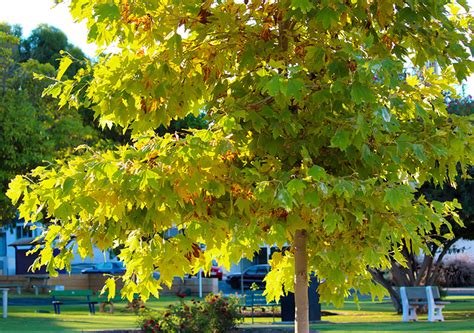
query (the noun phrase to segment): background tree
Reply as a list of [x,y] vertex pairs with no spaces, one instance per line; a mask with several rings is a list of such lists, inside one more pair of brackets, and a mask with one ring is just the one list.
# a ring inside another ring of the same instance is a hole
[[[421,286],[437,284],[444,257],[453,250],[453,246],[459,239],[474,239],[474,180],[474,168],[470,165],[467,169],[467,174],[470,178],[462,178],[461,174],[457,176],[454,183],[448,182],[441,186],[432,182],[427,182],[421,186],[418,193],[426,197],[428,201],[438,201],[442,202],[456,200],[462,205],[458,212],[463,222],[462,226],[453,222],[450,226],[445,226],[428,234],[425,239],[426,245],[425,253],[421,254],[410,250],[410,244],[405,242],[401,244],[402,248],[401,252],[404,257],[406,265],[401,265],[392,257],[392,265],[388,273],[378,270],[372,269],[371,273],[376,281],[382,285],[388,290],[397,311],[402,312],[401,298],[395,288],[402,286]],[[464,116],[474,115],[474,103],[470,95],[460,99],[449,98],[447,108],[449,113]]]
[[51,162],[59,154],[64,155],[69,150],[83,143],[91,144],[96,141],[97,136],[91,127],[83,124],[83,120],[77,112],[70,109],[57,110],[55,101],[50,97],[42,98],[42,91],[51,83],[34,79],[34,74],[54,77],[57,71],[50,63],[42,63],[34,59],[28,59],[22,62],[20,46],[21,29],[17,26],[12,26],[2,23],[0,27],[0,153],[0,220],[2,224],[8,223],[14,217],[16,210],[5,195],[9,181],[18,173],[23,173],[32,168],[43,163],[47,160]]
[[[120,258],[127,266],[122,293],[130,298],[136,293],[158,295],[161,283],[171,284],[174,276],[210,268],[213,257],[226,267],[243,257],[251,257],[261,244],[292,245],[288,252],[274,254],[266,287],[267,298],[279,298],[283,291],[296,291],[296,332],[308,332],[307,287],[310,271],[326,281],[318,287],[322,298],[340,305],[351,287],[378,295],[383,289],[372,281],[366,267],[388,268],[391,263],[389,253],[403,263],[400,244],[408,241],[415,252],[425,247],[424,235],[447,224],[448,215],[458,222],[457,203],[429,201],[416,195],[416,187],[429,180],[442,185],[472,163],[472,125],[466,118],[447,114],[442,92],[452,90],[451,83],[464,79],[473,67],[468,55],[470,15],[451,15],[459,9],[456,3],[424,1],[322,1],[297,0],[226,2],[220,1],[128,2],[72,0],[69,5],[74,18],[87,21],[89,37],[101,46],[116,45],[119,52],[101,57],[93,68],[83,71],[87,83],[78,75],[48,89],[49,93],[60,96],[59,105],[90,105],[102,126],[120,126],[131,131],[133,144],[106,151],[88,149],[83,154],[51,166],[37,168],[26,177],[16,177],[8,193],[14,202],[20,201],[20,216],[32,221],[46,216],[53,221],[45,230],[46,243],[36,265],[46,265],[52,275],[56,268],[68,267],[74,251],[67,244],[74,240],[82,257],[92,253],[92,243],[102,249],[121,247]],[[204,110],[210,127],[181,135],[156,135],[155,130],[189,114],[197,115]],[[400,75],[408,59],[418,68],[420,75],[407,77]],[[164,240],[164,231],[174,225],[187,231],[175,237]],[[428,60],[436,60],[442,68],[442,76],[422,67]],[[114,278],[107,281],[110,297],[114,297]],[[194,251],[196,242],[207,245],[204,253]],[[160,270],[160,280],[153,279],[154,270]],[[61,254],[52,257],[53,248],[58,248]]]
[[66,35],[58,28],[45,24],[40,24],[37,28],[33,30],[28,38],[22,41],[21,45],[22,61],[33,59],[43,64],[48,63],[57,68],[60,60],[62,51],[69,53],[72,57],[76,59],[71,65],[67,73],[69,75],[74,75],[78,70],[85,66],[81,63],[86,57],[81,49],[69,43]]

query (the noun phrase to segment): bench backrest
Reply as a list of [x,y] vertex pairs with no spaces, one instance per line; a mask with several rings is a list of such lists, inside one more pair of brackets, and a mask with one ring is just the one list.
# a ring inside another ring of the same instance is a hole
[[439,288],[435,286],[427,286],[425,287],[400,287],[400,293],[402,304],[404,308],[408,308],[410,302],[421,302],[433,305],[436,301],[440,299],[440,295]]
[[441,298],[439,288],[435,286],[431,286],[431,289],[434,300],[440,300]]
[[423,301],[427,300],[427,295],[426,288],[424,287],[405,287],[407,299],[410,300],[418,300]]
[[52,290],[51,292],[50,290],[50,295],[56,297],[65,297],[80,296],[84,296],[88,297],[93,295],[93,294],[92,290]]
[[246,294],[244,297],[244,304],[248,306],[263,305],[276,305],[277,303],[273,301],[269,302],[267,302],[266,298],[262,293],[258,293],[253,292]]

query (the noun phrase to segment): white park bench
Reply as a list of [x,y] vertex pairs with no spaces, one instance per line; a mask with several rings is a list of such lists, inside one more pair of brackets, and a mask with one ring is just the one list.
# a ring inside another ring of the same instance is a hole
[[416,321],[418,320],[416,309],[427,306],[428,310],[428,321],[432,322],[437,321],[444,321],[442,310],[446,304],[449,304],[449,302],[440,301],[440,295],[438,287],[434,286],[428,286],[424,287],[400,287],[400,294],[402,302],[402,320],[406,322],[411,320]]

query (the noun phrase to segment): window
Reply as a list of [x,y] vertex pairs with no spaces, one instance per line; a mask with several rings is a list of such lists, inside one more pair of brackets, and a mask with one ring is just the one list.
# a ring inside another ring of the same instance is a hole
[[[6,234],[4,233],[0,233],[0,256],[6,256],[7,254],[6,238]],[[0,268],[1,270],[1,266]]]
[[26,228],[22,226],[17,226],[16,229],[16,237],[17,239],[26,238],[31,238],[33,237],[33,233],[31,229],[27,227]]
[[247,269],[245,273],[247,274],[251,274],[252,275],[257,274],[257,269],[259,268],[255,267],[251,267]]
[[264,266],[262,266],[258,268],[258,274],[261,275],[266,275],[268,272],[268,267]]

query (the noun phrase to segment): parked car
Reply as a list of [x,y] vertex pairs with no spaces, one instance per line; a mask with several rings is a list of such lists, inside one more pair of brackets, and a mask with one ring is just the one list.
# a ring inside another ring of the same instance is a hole
[[100,273],[115,274],[123,274],[126,270],[122,263],[120,262],[104,262],[106,263],[95,264],[93,267],[84,269],[81,272],[84,274]]
[[227,275],[226,281],[232,288],[237,289],[241,289],[241,280],[243,275],[243,280],[244,288],[248,288],[254,283],[263,288],[265,284],[263,280],[270,270],[270,265],[266,264],[257,265],[251,266],[244,270],[243,274],[239,273],[234,273]]

